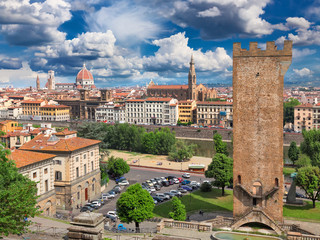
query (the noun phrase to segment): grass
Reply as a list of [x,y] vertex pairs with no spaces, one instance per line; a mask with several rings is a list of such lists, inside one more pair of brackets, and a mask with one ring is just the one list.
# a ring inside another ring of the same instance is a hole
[[283,216],[287,218],[291,218],[303,220],[313,220],[319,222],[320,222],[320,202],[316,202],[316,208],[312,208],[312,202],[310,201],[305,201],[306,205],[302,206],[296,206],[284,205],[283,210]]
[[292,172],[293,173],[296,172],[295,168],[288,167],[284,167],[283,170],[283,174],[286,176],[290,176]]
[[[214,189],[210,192],[206,192],[196,191],[191,194],[186,195],[181,198],[181,202],[186,206],[186,211],[189,213],[196,212],[200,210],[212,212],[215,211],[222,211],[227,212],[225,211],[231,212],[233,207],[233,198],[232,191],[228,190],[225,191],[225,196],[222,198],[220,189]],[[154,208],[154,214],[159,217],[168,217],[168,215],[171,210],[171,201],[159,205]]]
[[[228,190],[225,191],[225,195],[223,198],[221,195],[221,190],[215,188],[210,192],[206,192],[196,191],[191,194],[186,195],[181,198],[182,203],[186,206],[186,210],[189,215],[200,210],[207,212],[215,212],[219,211],[226,212],[231,212],[233,208],[233,195],[232,191]],[[294,206],[284,205],[283,210],[283,216],[288,219],[291,219],[303,221],[307,221],[320,222],[320,202],[316,202],[316,208],[312,208],[312,201],[306,201],[306,205],[302,206]],[[164,217],[168,218],[168,215],[171,210],[171,200],[155,207],[154,210],[154,215],[157,217]]]
[[51,220],[67,224],[70,224],[70,222],[65,220],[55,218],[41,215],[37,215],[37,217],[38,217]]

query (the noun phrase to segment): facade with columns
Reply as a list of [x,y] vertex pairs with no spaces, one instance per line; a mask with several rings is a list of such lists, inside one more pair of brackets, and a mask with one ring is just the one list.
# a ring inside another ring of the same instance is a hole
[[217,97],[217,93],[215,89],[211,89],[206,87],[202,84],[197,85],[197,83],[194,60],[192,55],[191,59],[188,76],[188,85],[157,85],[151,80],[147,88],[147,97],[171,97],[180,100],[190,100],[205,101],[206,99],[215,98]]

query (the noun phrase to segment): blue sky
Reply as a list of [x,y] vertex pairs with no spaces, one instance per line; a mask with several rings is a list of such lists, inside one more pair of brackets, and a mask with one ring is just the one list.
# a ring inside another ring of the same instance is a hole
[[266,41],[274,41],[281,49],[284,39],[293,40],[293,62],[285,78],[285,82],[301,82],[306,84],[310,82],[320,82],[320,0],[311,1],[285,0],[137,0],[48,0],[44,1],[26,0],[1,0],[0,8],[0,87],[11,86],[17,87],[34,86],[37,74],[43,87],[45,83],[48,70],[55,70],[56,82],[74,82],[77,73],[84,63],[94,76],[96,85],[102,87],[144,85],[152,79],[159,84],[186,84],[190,57],[194,54],[198,83],[232,83],[232,42],[241,42],[243,48],[247,48],[250,41],[256,41],[263,50]]

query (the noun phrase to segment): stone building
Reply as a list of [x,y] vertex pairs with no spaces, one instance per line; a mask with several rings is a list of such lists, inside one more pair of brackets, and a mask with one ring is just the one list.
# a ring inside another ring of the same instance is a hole
[[70,108],[69,106],[61,105],[44,105],[40,107],[40,112],[41,120],[48,121],[69,121],[70,119]]
[[57,155],[26,151],[14,150],[9,156],[10,159],[14,160],[19,171],[22,175],[26,176],[31,180],[37,182],[37,187],[38,191],[37,194],[39,197],[37,200],[39,208],[43,212],[42,214],[46,216],[53,216],[56,212],[56,196],[54,188],[54,171],[53,158]]
[[40,82],[39,77],[37,74],[36,84],[36,88],[39,92],[40,88]]
[[111,123],[124,123],[125,121],[125,108],[124,104],[116,104],[112,102],[102,105],[96,108],[96,121],[99,121]]
[[196,115],[196,101],[194,100],[180,100],[178,104],[179,117],[178,118],[181,123],[190,123],[188,122],[194,123],[194,122],[196,118],[195,113]]
[[292,41],[285,41],[283,50],[278,50],[274,42],[267,42],[265,50],[258,49],[258,42],[251,42],[248,50],[242,49],[240,43],[234,43],[233,48],[233,88],[234,92],[233,101],[234,112],[233,125],[233,157],[234,161],[233,178],[234,191],[233,204],[233,215],[235,220],[231,228],[236,229],[241,226],[248,223],[256,222],[264,224],[270,227],[280,235],[282,231],[278,224],[283,222],[283,112],[283,92],[284,76],[291,63],[292,57]]
[[215,125],[227,128],[231,127],[232,129],[233,123],[233,104],[230,102],[222,101],[216,102],[212,102],[206,101],[202,102],[198,101],[197,103],[196,116],[195,122],[199,125],[207,126],[210,125]]
[[315,120],[313,120],[313,116],[317,116],[316,112],[314,115],[314,108],[312,104],[310,103],[305,103],[307,104],[302,104],[294,107],[294,130],[298,132],[302,132],[302,130],[308,130],[313,129],[313,121],[315,121],[315,125],[317,129],[317,121]]
[[53,70],[49,70],[48,73],[48,78],[47,82],[45,86],[48,90],[55,90],[55,81],[54,72]]
[[56,202],[57,210],[70,210],[84,204],[90,200],[97,198],[101,193],[99,159],[99,145],[100,141],[77,137],[76,132],[65,130],[65,131],[49,135],[40,134],[19,149],[24,150],[57,155],[53,158],[54,162],[54,184],[56,195]]
[[157,85],[151,80],[147,88],[147,97],[169,97],[174,98],[179,100],[196,100],[203,101],[210,98],[217,98],[217,93],[215,89],[211,89],[206,87],[202,84],[197,85],[195,67],[193,56],[191,58],[189,71],[188,76],[188,85]]

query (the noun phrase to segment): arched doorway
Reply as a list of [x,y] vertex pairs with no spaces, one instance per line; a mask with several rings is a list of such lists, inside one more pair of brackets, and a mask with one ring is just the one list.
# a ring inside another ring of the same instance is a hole
[[50,216],[51,214],[51,208],[52,204],[50,200],[48,201],[47,202],[44,207],[44,211],[43,212],[45,216]]
[[89,198],[89,192],[88,188],[89,184],[90,183],[86,182],[84,188],[85,201],[87,201]]

